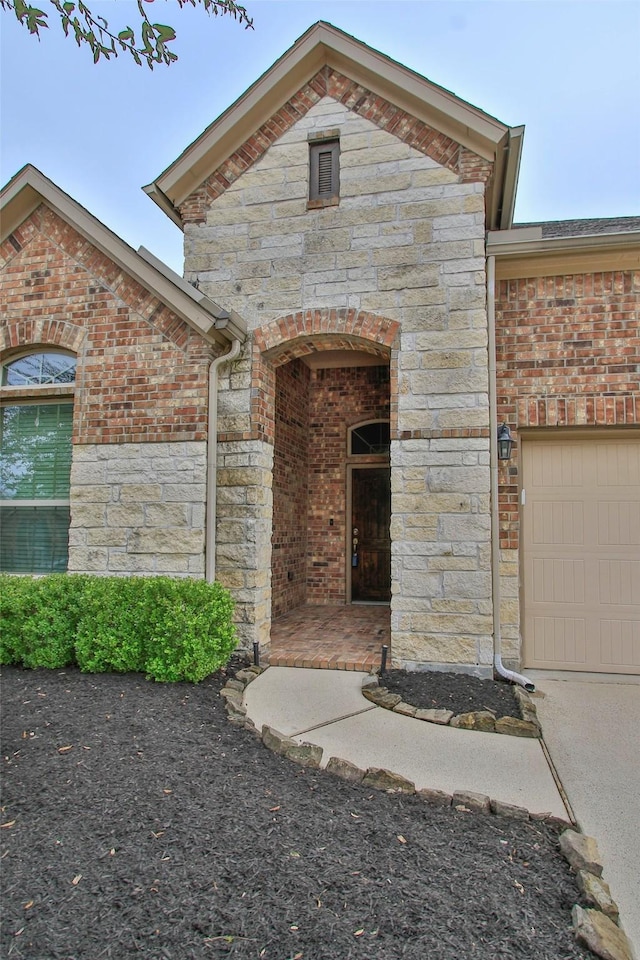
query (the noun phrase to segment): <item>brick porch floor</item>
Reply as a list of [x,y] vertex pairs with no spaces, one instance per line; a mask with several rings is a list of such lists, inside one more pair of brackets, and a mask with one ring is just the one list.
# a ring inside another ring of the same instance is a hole
[[[310,605],[299,607],[272,622],[270,651],[268,655],[269,663],[274,666],[289,666],[349,670],[368,670],[379,665],[382,644],[390,645],[390,608],[386,605],[351,604],[338,606],[328,605]],[[387,665],[391,663],[389,654]]]

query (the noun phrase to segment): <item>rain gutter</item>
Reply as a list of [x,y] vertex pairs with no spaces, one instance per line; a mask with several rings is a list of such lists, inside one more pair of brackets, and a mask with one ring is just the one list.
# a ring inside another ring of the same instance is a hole
[[498,422],[495,315],[495,257],[490,255],[487,259],[487,294],[488,340],[490,446],[491,508],[491,555],[492,577],[492,606],[494,630],[494,670],[500,676],[522,686],[529,692],[535,691],[535,686],[528,678],[505,667],[502,661],[501,617],[499,504],[497,426]]

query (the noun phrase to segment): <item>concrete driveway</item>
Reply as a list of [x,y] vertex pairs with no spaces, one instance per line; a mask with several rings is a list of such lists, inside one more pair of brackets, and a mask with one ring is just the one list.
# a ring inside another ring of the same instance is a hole
[[596,838],[604,863],[604,876],[620,909],[621,922],[634,947],[636,957],[640,959],[640,677],[586,676],[567,675],[568,679],[541,671],[528,671],[537,688],[534,697],[548,750],[579,825],[585,833]]

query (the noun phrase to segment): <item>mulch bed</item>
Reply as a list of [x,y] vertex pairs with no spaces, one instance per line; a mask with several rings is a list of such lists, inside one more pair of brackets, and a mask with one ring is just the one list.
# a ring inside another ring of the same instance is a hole
[[434,807],[415,797],[388,796],[294,764],[268,751],[251,732],[228,723],[219,691],[226,677],[218,674],[195,686],[154,684],[134,675],[83,675],[76,671],[32,671],[6,667],[2,674],[4,792],[0,832],[3,906],[0,952],[6,958],[97,960],[104,958],[264,958],[268,960],[414,960],[519,960],[572,960],[592,956],[574,943],[569,912],[579,894],[551,826]]
[[421,709],[447,709],[456,714],[486,710],[494,712],[497,718],[505,716],[520,718],[521,714],[513,692],[513,685],[508,681],[484,679],[460,673],[451,673],[442,671],[408,672],[401,670],[389,670],[380,677],[380,685],[386,687],[390,692],[401,695],[404,701]]

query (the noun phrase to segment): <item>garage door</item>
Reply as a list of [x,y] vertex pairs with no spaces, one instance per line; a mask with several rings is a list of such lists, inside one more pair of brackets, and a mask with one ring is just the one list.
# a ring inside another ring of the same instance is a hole
[[640,674],[640,439],[636,433],[631,439],[553,440],[523,440],[523,463],[524,657],[527,667]]

